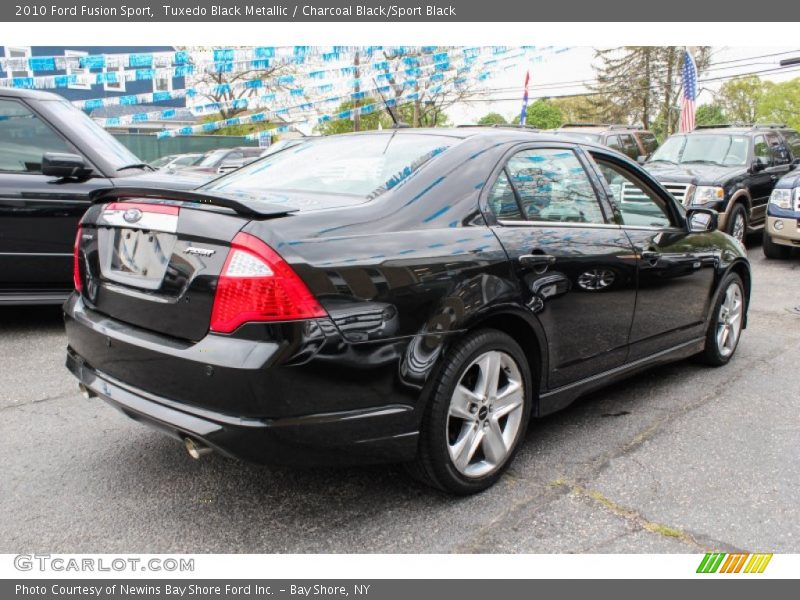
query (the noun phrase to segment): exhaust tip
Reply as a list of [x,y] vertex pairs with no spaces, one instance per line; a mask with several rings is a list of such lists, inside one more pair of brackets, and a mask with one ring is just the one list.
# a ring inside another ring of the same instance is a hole
[[80,383],[78,386],[81,394],[84,398],[89,399],[93,398],[98,395],[86,386],[84,384]]
[[185,447],[189,455],[194,459],[199,459],[203,456],[211,453],[213,449],[189,437],[183,438]]

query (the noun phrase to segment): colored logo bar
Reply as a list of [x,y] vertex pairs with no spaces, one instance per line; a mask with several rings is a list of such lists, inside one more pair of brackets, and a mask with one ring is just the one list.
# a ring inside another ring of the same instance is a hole
[[752,574],[759,573],[763,573],[772,558],[773,554],[755,553],[757,554],[741,553],[706,553],[695,572],[700,573],[748,573]]

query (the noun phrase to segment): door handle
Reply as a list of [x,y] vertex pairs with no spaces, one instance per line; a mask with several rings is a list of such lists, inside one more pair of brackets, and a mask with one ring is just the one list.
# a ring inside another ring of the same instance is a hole
[[649,250],[645,250],[640,253],[640,258],[645,261],[647,261],[654,265],[658,261],[660,257],[660,253],[655,251]]
[[556,257],[551,255],[543,254],[527,254],[518,256],[518,261],[522,266],[531,267],[548,267],[556,262]]

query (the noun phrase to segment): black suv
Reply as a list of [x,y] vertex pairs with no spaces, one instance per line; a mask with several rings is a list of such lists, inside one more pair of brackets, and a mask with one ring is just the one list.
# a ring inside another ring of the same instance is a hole
[[[800,133],[783,125],[724,126],[717,125],[710,127],[700,127],[690,134],[676,134],[667,139],[646,164],[646,168],[685,206],[700,206],[720,212],[720,228],[741,241],[748,232],[764,228],[766,209],[770,195],[777,181],[796,166],[800,155]],[[634,203],[638,199],[630,196],[625,199]]]
[[571,123],[565,125],[551,132],[557,135],[562,135],[582,142],[597,143],[607,146],[618,151],[639,162],[643,162],[652,155],[659,145],[655,135],[639,126],[633,126],[621,124],[612,124]]
[[61,304],[72,288],[72,255],[78,221],[89,206],[89,194],[97,189],[120,185],[152,186],[157,185],[173,188],[195,187],[205,180],[197,176],[183,178],[153,173],[154,169],[144,163],[85,114],[57,94],[4,88],[0,92],[0,304]]

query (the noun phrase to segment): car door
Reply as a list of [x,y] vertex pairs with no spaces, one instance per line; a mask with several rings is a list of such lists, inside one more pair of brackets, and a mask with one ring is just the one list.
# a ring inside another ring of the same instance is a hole
[[538,317],[547,338],[549,365],[547,384],[553,389],[622,365],[628,353],[628,336],[634,313],[636,268],[632,246],[619,226],[610,222],[610,208],[602,204],[597,193],[599,184],[593,171],[587,170],[586,158],[581,150],[567,145],[534,145],[515,148],[498,167],[487,190],[486,201],[498,220],[492,229],[500,240],[513,264],[525,303]]
[[751,220],[753,224],[763,223],[766,215],[766,208],[772,191],[778,180],[791,169],[791,154],[783,139],[776,133],[768,133],[764,136],[768,150],[769,163],[763,174],[764,184],[763,193],[759,194],[759,202],[753,205]]
[[0,98],[0,291],[21,293],[49,288],[60,290],[70,290],[72,278],[72,252],[77,224],[88,206],[88,193],[94,189],[110,183],[103,178],[80,182],[45,176],[41,171],[42,156],[47,152],[77,153],[76,149],[26,104],[16,99]]
[[760,134],[753,137],[753,154],[752,165],[758,164],[760,168],[751,168],[748,180],[752,203],[752,207],[750,220],[758,222],[763,220],[769,198],[776,179],[775,174],[770,172],[774,166],[773,155],[765,134]]
[[[592,151],[592,157],[600,173],[614,210],[616,220],[630,240],[637,258],[637,289],[636,308],[630,335],[630,354],[628,360],[633,361],[695,340],[704,334],[704,323],[713,286],[715,269],[719,256],[712,234],[689,232],[677,203],[645,172],[610,154]],[[633,190],[637,198],[637,202],[622,202],[624,190]]]

